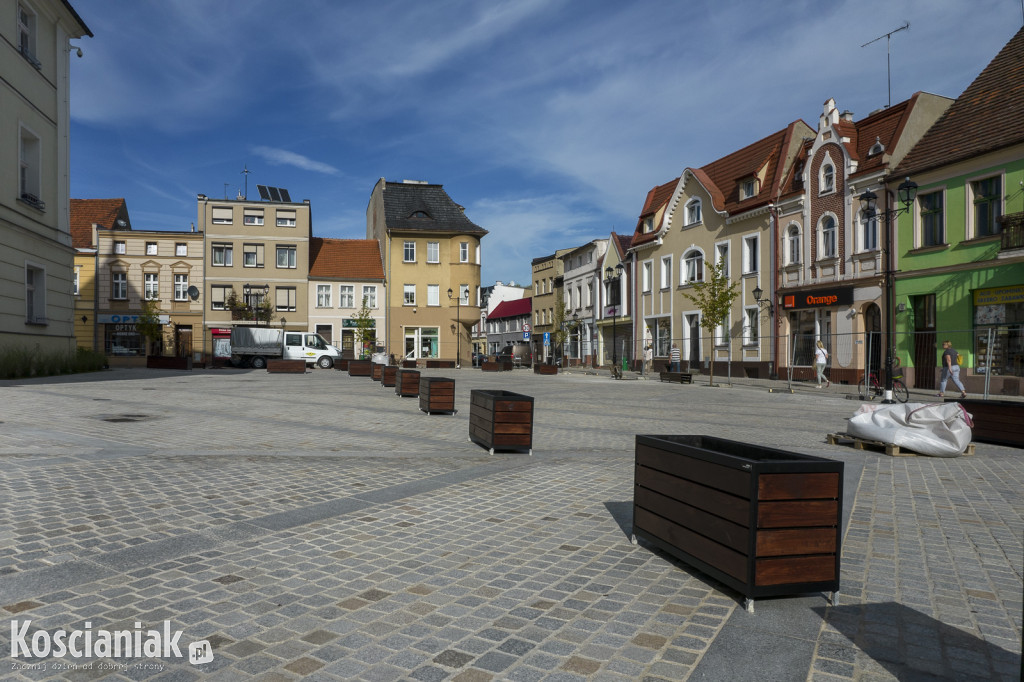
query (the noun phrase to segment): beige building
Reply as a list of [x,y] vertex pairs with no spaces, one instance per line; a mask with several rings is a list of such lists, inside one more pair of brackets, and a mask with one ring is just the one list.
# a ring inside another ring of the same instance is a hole
[[[533,357],[539,362],[545,362],[561,352],[555,345],[555,338],[553,334],[561,317],[560,311],[564,311],[565,305],[563,298],[563,284],[564,264],[561,258],[573,249],[561,249],[550,255],[533,259],[532,263],[533,299],[531,343],[533,350]],[[550,344],[545,347],[544,340],[544,333],[549,333]]]
[[[170,356],[201,361],[201,339],[203,315],[201,296],[203,288],[203,234],[195,232],[149,231],[129,229],[94,229],[96,249],[96,335],[98,346],[108,357],[111,365],[144,365],[147,355]],[[136,325],[145,301],[156,301],[162,329],[161,339],[149,347]]]
[[378,337],[378,343],[389,353],[410,359],[442,359],[468,362],[472,351],[470,330],[480,319],[481,240],[488,232],[471,221],[441,186],[418,181],[388,182],[382,178],[372,190],[367,210],[367,237],[379,242],[386,281],[386,322],[383,338]]
[[74,259],[69,223],[69,54],[77,49],[68,40],[93,35],[68,2],[56,0],[17,0],[3,3],[4,10],[0,15],[0,189],[0,308],[0,349],[17,348],[47,352],[72,353],[75,349],[72,283]]
[[98,300],[96,296],[97,230],[131,230],[131,223],[124,198],[108,199],[70,199],[70,225],[74,255],[74,268],[72,284],[72,291],[74,298],[74,324],[77,346],[91,350],[102,350],[103,344],[96,318],[98,310]]
[[[231,325],[263,323],[304,331],[308,329],[309,257],[312,229],[310,202],[211,199],[201,193],[198,197],[198,224],[204,233],[205,273],[205,290],[200,300],[205,310],[203,349],[208,357],[215,347],[214,339],[229,338]],[[264,306],[267,313],[261,321],[253,311]],[[277,188],[271,188],[280,197]]]
[[[327,342],[340,348],[344,358],[358,358],[376,348],[377,330],[383,330],[385,322],[384,291],[384,274],[378,242],[374,240],[331,239],[313,237],[310,252],[308,330],[320,334]],[[364,303],[374,330],[360,344],[358,316],[362,310]]]

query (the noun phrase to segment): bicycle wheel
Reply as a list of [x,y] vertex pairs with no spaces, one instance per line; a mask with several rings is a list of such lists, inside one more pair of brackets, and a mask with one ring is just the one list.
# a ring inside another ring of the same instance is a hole
[[866,399],[869,397],[865,391],[865,384],[863,378],[857,383],[857,394],[864,399]]
[[893,395],[895,399],[902,403],[906,403],[909,398],[909,392],[905,384],[901,381],[897,380],[893,380]]

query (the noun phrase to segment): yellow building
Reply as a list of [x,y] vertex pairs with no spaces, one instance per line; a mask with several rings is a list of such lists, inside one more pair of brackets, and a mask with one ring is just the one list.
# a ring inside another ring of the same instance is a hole
[[367,210],[367,238],[379,241],[386,285],[386,313],[385,334],[377,340],[386,352],[412,359],[468,360],[471,352],[470,328],[480,320],[481,240],[488,232],[471,221],[441,186],[418,181],[388,182],[382,178],[372,190]]
[[124,198],[108,199],[70,199],[70,225],[74,255],[74,268],[72,286],[74,301],[74,324],[77,346],[91,350],[102,350],[103,344],[96,321],[98,299],[96,292],[97,230],[131,230],[131,223]]
[[[561,350],[555,348],[555,337],[553,333],[557,327],[558,321],[564,317],[561,313],[565,306],[562,293],[564,268],[562,257],[573,249],[561,249],[550,255],[534,259],[531,264],[533,287],[532,333],[531,340],[534,358],[539,362],[546,362],[554,357],[556,353],[560,354]],[[545,334],[549,334],[549,345],[544,344]]]

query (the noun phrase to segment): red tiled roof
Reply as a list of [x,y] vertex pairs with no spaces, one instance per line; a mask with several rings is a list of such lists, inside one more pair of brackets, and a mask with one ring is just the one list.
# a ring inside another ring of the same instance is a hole
[[988,65],[915,145],[894,171],[896,177],[908,176],[1018,144],[1024,143],[1024,28],[1021,28]]
[[310,239],[310,277],[345,278],[359,280],[384,280],[384,274],[378,241],[372,240],[315,238]]
[[[876,172],[885,165],[886,156],[894,151],[907,122],[918,100],[920,93],[916,93],[909,99],[873,114],[851,126],[855,130],[855,135],[850,135],[852,142],[846,146],[852,158],[859,161],[857,171],[853,176]],[[869,150],[879,141],[884,147],[885,152],[869,156]]]
[[532,298],[524,298],[522,299],[510,300],[499,303],[487,317],[488,320],[493,320],[501,318],[515,317],[532,314]]
[[[803,122],[797,121],[783,129],[692,172],[711,194],[714,209],[732,214],[742,212],[770,202],[776,193],[780,169],[779,159],[796,128]],[[760,173],[764,168],[764,179],[755,196],[740,200],[740,186],[742,181]]]
[[96,224],[103,229],[115,229],[116,220],[120,217],[125,220],[128,226],[122,229],[131,229],[124,198],[102,199],[77,199],[71,198],[69,206],[69,221],[73,248],[93,248],[97,245],[93,244],[92,225]]
[[637,223],[632,241],[633,244],[642,244],[657,238],[657,229],[647,233],[642,232],[645,218],[653,215],[662,207],[666,205],[674,193],[679,177],[671,181],[653,188],[648,193],[641,213]]

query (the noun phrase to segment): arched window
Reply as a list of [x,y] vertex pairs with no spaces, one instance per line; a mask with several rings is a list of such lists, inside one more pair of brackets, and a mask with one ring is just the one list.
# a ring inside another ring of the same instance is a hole
[[693,198],[686,205],[686,224],[689,225],[700,223],[702,219],[702,209],[701,200],[698,198]]
[[820,223],[821,241],[821,248],[819,254],[819,258],[833,258],[837,255],[836,246],[836,223],[835,218],[830,215],[827,215],[822,218]]
[[872,212],[862,211],[860,219],[860,229],[861,233],[860,245],[862,251],[872,251],[878,249],[878,221],[877,212]]
[[682,278],[682,284],[704,281],[704,260],[702,252],[696,249],[692,249],[684,254],[683,259],[683,267],[681,268]]
[[821,174],[819,190],[820,193],[832,192],[835,188],[835,169],[831,162],[826,162],[821,169]]
[[786,247],[787,263],[792,265],[800,262],[800,229],[798,225],[791,225],[787,231],[787,243]]

